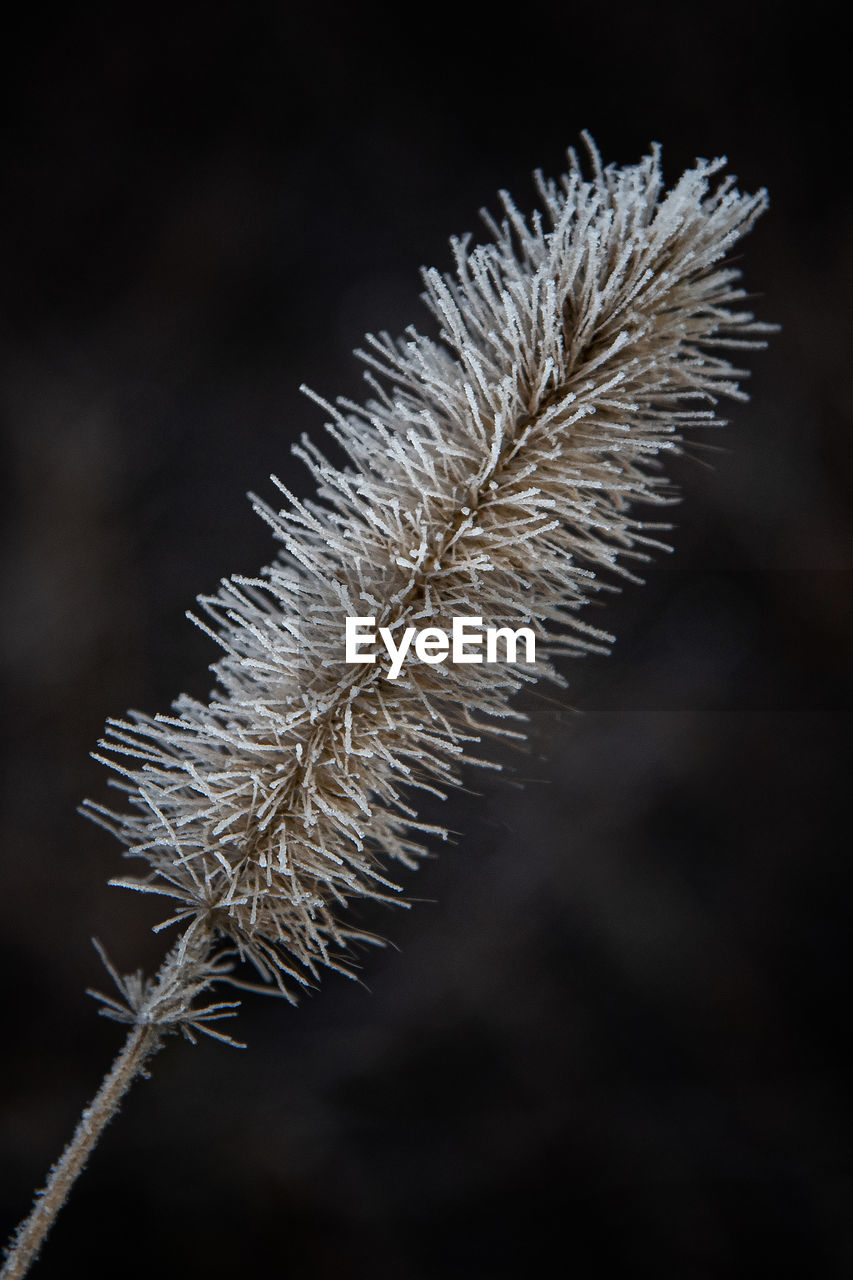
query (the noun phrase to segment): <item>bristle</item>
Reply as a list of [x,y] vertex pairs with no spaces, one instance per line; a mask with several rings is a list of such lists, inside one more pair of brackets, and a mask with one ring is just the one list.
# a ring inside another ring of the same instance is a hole
[[[281,482],[282,510],[254,501],[280,544],[279,556],[255,578],[235,577],[201,600],[202,628],[222,646],[215,691],[207,705],[181,696],[172,715],[109,724],[105,747],[130,787],[131,813],[91,809],[150,870],[134,887],[174,897],[179,918],[205,922],[287,994],[298,972],[313,980],[322,965],[339,966],[355,934],[340,923],[354,897],[400,899],[388,864],[417,865],[425,834],[410,803],[415,788],[443,795],[489,733],[506,733],[512,696],[533,678],[562,680],[552,659],[606,648],[612,638],[579,617],[583,604],[661,546],[660,508],[674,501],[659,461],[697,421],[707,425],[719,396],[739,396],[739,374],[720,348],[762,345],[731,270],[717,265],[765,207],[766,195],[740,195],[728,179],[712,185],[722,162],[700,162],[665,194],[657,149],[635,167],[604,169],[589,139],[594,175],[586,180],[572,152],[569,171],[557,182],[537,179],[544,208],[526,220],[504,194],[502,221],[487,219],[492,241],[472,248],[468,238],[454,241],[455,275],[424,272],[425,300],[441,332],[438,340],[408,330],[402,339],[369,335],[361,353],[372,395],[364,405],[320,400],[348,464],[338,469],[307,439],[295,451],[317,482],[317,500],[299,502]],[[416,622],[450,630],[454,617],[478,616],[485,626],[532,627],[539,647],[537,665],[426,665],[407,658],[393,681],[384,662],[358,666],[345,662],[344,618],[369,614],[393,636]]]

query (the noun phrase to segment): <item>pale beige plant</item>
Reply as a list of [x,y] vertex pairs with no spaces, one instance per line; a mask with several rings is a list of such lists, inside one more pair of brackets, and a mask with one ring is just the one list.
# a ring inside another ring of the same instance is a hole
[[[416,865],[426,836],[444,834],[419,823],[412,799],[418,788],[442,795],[488,735],[521,736],[522,717],[509,704],[521,685],[539,678],[561,681],[553,657],[607,647],[611,638],[579,617],[583,604],[657,547],[666,525],[637,515],[637,503],[657,509],[673,500],[660,456],[678,448],[682,429],[713,421],[718,396],[744,397],[723,350],[761,345],[762,327],[743,309],[737,271],[719,263],[766,206],[766,195],[740,195],[731,178],[716,179],[725,161],[699,162],[666,193],[657,148],[633,168],[603,168],[590,142],[591,177],[570,151],[568,173],[556,183],[536,176],[543,209],[525,220],[505,193],[501,222],[487,218],[491,242],[454,241],[455,276],[425,271],[426,301],[440,328],[440,336],[370,337],[363,353],[373,396],[366,404],[325,404],[329,430],[350,461],[336,468],[306,439],[296,451],[317,479],[317,501],[300,502],[280,483],[285,509],[255,503],[281,545],[278,558],[255,578],[231,578],[215,596],[201,598],[202,626],[223,650],[210,702],[179,698],[171,715],[110,721],[102,755],[128,795],[129,812],[86,806],[145,865],[142,875],[113,882],[170,899],[179,936],[158,975],[149,981],[112,972],[117,994],[102,998],[106,1015],[132,1024],[128,1042],[11,1248],[2,1277],[23,1276],[89,1151],[130,1083],[170,1030],[226,1037],[214,1024],[235,1012],[236,1002],[203,1001],[214,982],[245,985],[233,969],[240,958],[289,999],[324,966],[347,969],[347,947],[366,936],[345,922],[348,900],[365,897],[400,900],[387,864]],[[449,630],[454,617],[477,615],[485,626],[531,626],[537,635],[536,666],[407,662],[395,681],[384,664],[354,665],[344,661],[344,619],[367,614],[392,631],[427,623]]]

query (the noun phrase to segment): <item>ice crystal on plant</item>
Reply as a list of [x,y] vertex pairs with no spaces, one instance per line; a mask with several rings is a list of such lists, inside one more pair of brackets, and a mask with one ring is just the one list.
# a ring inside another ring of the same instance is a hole
[[[118,882],[174,899],[173,921],[216,932],[286,994],[340,958],[359,931],[345,925],[345,904],[354,897],[398,898],[388,863],[417,864],[428,831],[414,808],[418,787],[443,795],[486,735],[521,733],[510,699],[524,682],[559,677],[550,659],[608,645],[610,637],[585,623],[580,610],[592,595],[658,546],[664,525],[636,513],[672,501],[660,455],[677,448],[683,428],[712,421],[718,396],[742,396],[724,349],[760,345],[761,326],[743,309],[737,271],[720,263],[766,205],[766,194],[740,195],[731,178],[717,178],[725,161],[700,161],[666,193],[657,148],[636,166],[603,168],[591,143],[592,173],[587,179],[574,152],[559,182],[536,175],[542,210],[525,219],[505,193],[500,221],[486,217],[491,241],[454,240],[455,274],[425,271],[426,302],[441,331],[435,340],[410,329],[401,339],[369,336],[363,353],[372,399],[323,405],[348,464],[334,467],[308,439],[295,450],[318,482],[317,500],[300,502],[280,483],[282,510],[255,502],[280,544],[278,557],[255,578],[234,577],[201,601],[202,625],[223,649],[209,703],[181,696],[172,715],[109,721],[103,759],[118,774],[131,802],[129,813],[87,806],[150,870],[139,879]],[[485,626],[533,626],[537,637],[538,667],[407,663],[394,683],[381,664],[355,666],[344,662],[344,618],[374,614],[377,627],[452,626],[453,616],[481,616]],[[119,978],[123,999],[115,1017],[147,998]],[[169,1016],[190,1025],[179,1000]]]

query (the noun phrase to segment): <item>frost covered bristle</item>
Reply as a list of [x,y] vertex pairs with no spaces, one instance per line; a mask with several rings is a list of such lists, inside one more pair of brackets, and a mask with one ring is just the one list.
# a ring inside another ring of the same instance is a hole
[[[130,812],[116,813],[90,802],[86,809],[149,866],[147,875],[117,882],[173,898],[172,922],[213,931],[288,995],[325,965],[344,968],[347,946],[363,935],[345,924],[347,902],[361,896],[400,901],[388,864],[416,865],[432,829],[417,822],[417,788],[444,795],[486,736],[523,732],[511,698],[526,681],[560,678],[550,659],[608,647],[611,637],[584,622],[582,605],[660,547],[665,523],[645,518],[673,500],[659,455],[678,448],[682,429],[712,421],[718,396],[743,397],[724,349],[760,346],[762,327],[743,309],[737,271],[719,263],[766,206],[766,194],[741,195],[730,178],[717,179],[725,161],[699,162],[665,193],[657,147],[635,167],[603,168],[591,144],[592,176],[586,180],[575,154],[559,182],[536,177],[542,210],[525,219],[504,193],[502,220],[487,219],[490,243],[454,240],[455,274],[425,271],[425,300],[440,329],[439,337],[370,335],[362,352],[372,397],[364,404],[319,401],[348,464],[337,468],[306,438],[295,450],[317,481],[317,500],[301,502],[276,480],[286,503],[280,511],[254,501],[280,544],[278,558],[255,578],[234,577],[201,601],[202,625],[223,649],[210,702],[179,698],[171,715],[109,721],[103,757],[129,795]],[[533,626],[539,657],[536,667],[407,663],[395,682],[380,664],[355,666],[344,661],[344,619],[367,614],[390,629],[429,625],[450,629],[454,616],[478,615],[486,626]]]

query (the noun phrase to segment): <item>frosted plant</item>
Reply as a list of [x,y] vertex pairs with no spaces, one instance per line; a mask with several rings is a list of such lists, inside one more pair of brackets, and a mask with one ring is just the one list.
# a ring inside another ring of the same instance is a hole
[[[129,1084],[170,1030],[229,1038],[215,1024],[234,1013],[236,1001],[205,1001],[214,982],[246,986],[233,972],[239,958],[289,1000],[325,966],[346,970],[348,947],[366,936],[347,924],[347,902],[358,897],[400,900],[391,865],[416,866],[426,837],[444,834],[417,821],[417,789],[443,796],[488,737],[523,733],[511,698],[527,681],[562,678],[552,659],[607,647],[612,638],[583,621],[582,605],[657,547],[666,524],[636,515],[637,504],[657,509],[672,501],[660,455],[677,449],[682,429],[713,420],[718,396],[744,397],[724,350],[761,345],[761,327],[742,309],[737,270],[719,264],[766,206],[766,194],[743,195],[720,173],[725,161],[700,161],[666,193],[657,148],[636,166],[604,169],[591,142],[592,176],[586,179],[574,151],[559,182],[536,176],[542,210],[525,219],[505,193],[499,222],[486,215],[491,241],[454,240],[455,275],[425,271],[426,302],[440,329],[439,338],[369,336],[362,358],[372,397],[364,404],[319,401],[348,464],[337,468],[306,438],[295,450],[317,481],[317,499],[301,503],[279,481],[283,510],[254,502],[280,544],[278,557],[255,578],[234,577],[201,601],[199,624],[223,650],[209,703],[179,697],[171,714],[109,721],[101,758],[117,774],[129,805],[120,813],[89,802],[86,812],[116,833],[143,874],[112,882],[166,897],[179,937],[154,979],[111,973],[116,993],[103,997],[102,1012],[132,1025],[128,1042],[14,1242],[2,1276],[23,1276],[78,1171]],[[536,664],[428,663],[407,655],[395,680],[385,664],[345,661],[345,619],[369,616],[393,638],[412,625],[451,629],[454,618],[474,616],[487,627],[530,627],[538,642]]]

